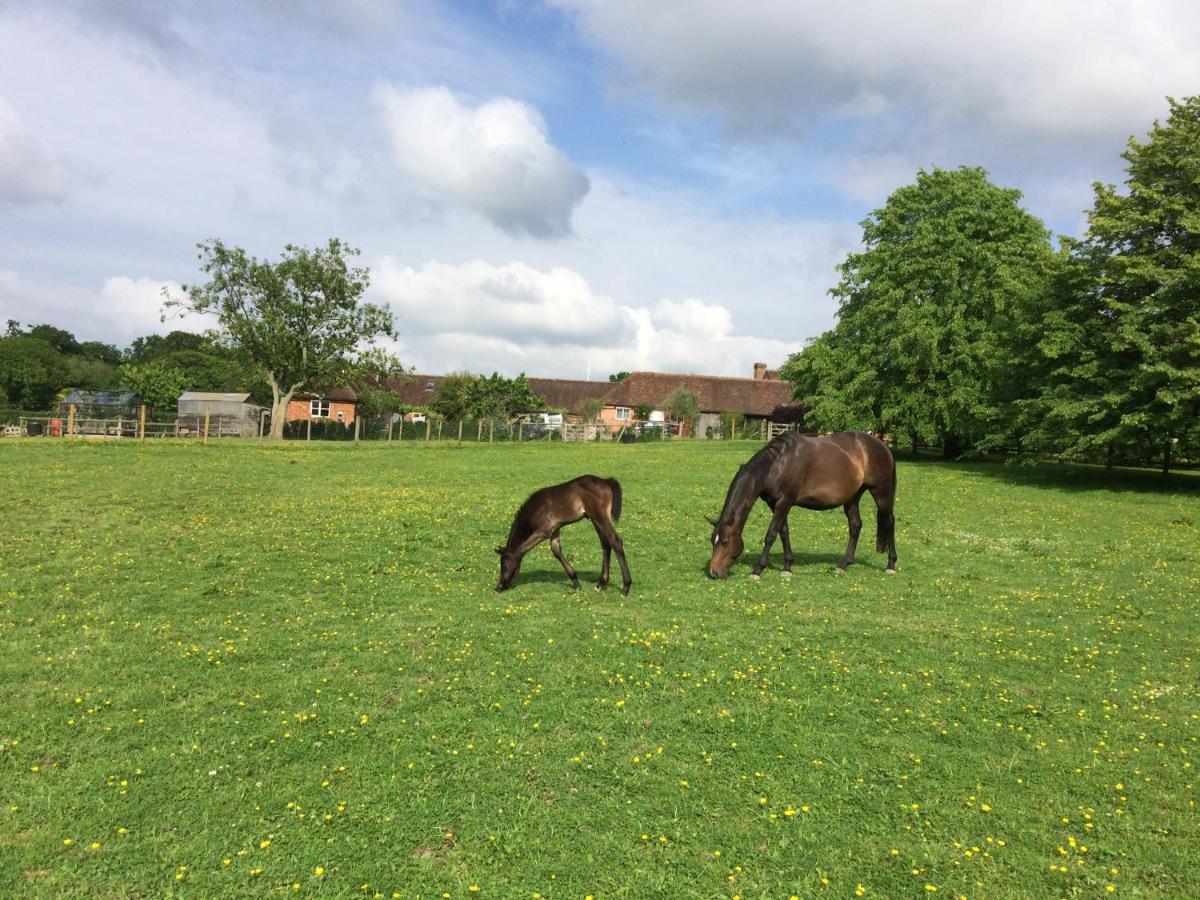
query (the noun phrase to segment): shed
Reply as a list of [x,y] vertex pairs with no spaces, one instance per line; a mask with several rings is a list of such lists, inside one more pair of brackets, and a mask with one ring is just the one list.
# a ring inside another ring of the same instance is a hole
[[230,393],[187,391],[179,396],[176,426],[176,434],[186,435],[204,432],[206,415],[208,419],[209,434],[213,436],[239,436],[252,437],[258,434],[263,407],[251,401],[249,393]]

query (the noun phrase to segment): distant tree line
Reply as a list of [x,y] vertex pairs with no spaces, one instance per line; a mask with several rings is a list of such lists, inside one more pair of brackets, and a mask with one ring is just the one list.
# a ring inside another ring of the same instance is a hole
[[64,392],[74,387],[95,390],[119,388],[134,389],[147,404],[173,407],[183,390],[233,391],[242,390],[261,394],[266,388],[250,360],[240,353],[220,345],[211,336],[175,330],[168,334],[138,337],[125,349],[97,341],[80,341],[71,332],[45,323],[24,328],[17,321],[9,320],[0,343],[0,405],[35,411],[51,409]]
[[1179,456],[1200,454],[1200,97],[1170,102],[1170,115],[1142,141],[1131,139],[1123,156],[1128,165],[1125,190],[1097,183],[1086,234],[1080,239],[1062,238],[1056,250],[1043,223],[1020,207],[1020,192],[996,187],[980,168],[922,171],[863,222],[863,248],[840,264],[841,281],[830,291],[838,302],[835,326],[788,359],[781,372],[808,408],[807,422],[825,430],[857,428],[889,433],[898,441],[940,446],[948,457],[1003,447],[1098,459],[1160,461],[1165,473]]
[[496,373],[488,376],[457,372],[442,378],[428,405],[429,411],[448,420],[491,419],[511,419],[522,413],[547,410],[545,398],[535,394],[522,373],[515,378],[507,378]]

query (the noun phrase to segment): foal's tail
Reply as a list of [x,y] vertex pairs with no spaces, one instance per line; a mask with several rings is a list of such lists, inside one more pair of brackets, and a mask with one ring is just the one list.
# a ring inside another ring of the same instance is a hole
[[615,479],[605,479],[612,492],[611,515],[613,522],[617,522],[620,518],[622,507],[622,489],[620,483]]
[[894,539],[895,522],[893,509],[896,492],[896,470],[894,458],[890,459],[892,466],[890,482],[886,490],[886,503],[877,502],[877,529],[876,552],[886,552],[889,548],[889,542]]

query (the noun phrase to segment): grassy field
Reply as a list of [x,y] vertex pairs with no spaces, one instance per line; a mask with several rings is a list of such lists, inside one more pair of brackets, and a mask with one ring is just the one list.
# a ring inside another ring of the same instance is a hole
[[[888,578],[873,547],[873,507],[867,508],[859,564],[835,576],[846,533],[842,513],[792,512],[796,577],[746,577],[768,519],[760,509],[747,527],[748,552],[725,583],[703,577],[710,526],[731,476],[755,445],[437,447],[4,441],[0,455],[0,896],[158,896],[645,897],[1194,896],[1200,881],[1197,807],[1200,480],[1067,468],[901,461],[897,510],[900,574]],[[586,583],[575,593],[545,544],[529,555],[513,591],[496,595],[497,556],[513,512],[530,489],[587,472],[620,478],[626,494],[620,525],[635,583],[629,597],[593,591],[601,550],[586,522],[564,531],[564,549]]]

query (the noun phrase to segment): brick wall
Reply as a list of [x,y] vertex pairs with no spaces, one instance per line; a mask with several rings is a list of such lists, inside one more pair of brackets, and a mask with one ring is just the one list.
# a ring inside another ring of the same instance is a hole
[[[311,418],[311,400],[292,400],[288,404],[286,416],[288,421],[302,421]],[[329,401],[329,419],[338,420],[341,413],[341,420],[348,424],[353,423],[355,416],[355,407],[353,403]]]

